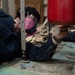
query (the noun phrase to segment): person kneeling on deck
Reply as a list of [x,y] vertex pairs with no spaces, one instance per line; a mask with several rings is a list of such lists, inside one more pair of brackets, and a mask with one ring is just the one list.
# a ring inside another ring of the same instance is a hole
[[[22,55],[21,48],[21,34],[20,29],[21,31],[20,16],[20,8],[17,12],[16,18],[14,20],[12,17],[1,10],[0,11],[0,63],[12,60],[13,59]],[[64,30],[65,28],[63,27],[61,28],[62,32],[61,31],[58,35],[54,37],[54,36],[51,38],[52,37],[48,38],[47,42],[46,42],[40,47],[36,46],[29,42],[26,42],[26,55],[29,60],[38,61],[44,60],[48,60],[52,57],[54,53],[56,48],[57,48],[58,42],[56,39],[57,38],[59,40],[65,37],[67,33],[67,28],[65,32]],[[37,29],[36,31],[36,29],[37,25],[40,20],[40,16],[38,12],[35,8],[31,7],[27,7],[26,9],[25,7],[25,16],[26,14],[25,19],[25,28],[27,35],[27,37],[32,36],[35,34],[36,34]]]

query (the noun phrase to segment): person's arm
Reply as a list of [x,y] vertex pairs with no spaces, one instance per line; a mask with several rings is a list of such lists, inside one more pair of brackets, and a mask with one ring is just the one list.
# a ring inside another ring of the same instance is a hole
[[61,36],[55,36],[55,38],[54,37],[54,36],[50,37],[49,37],[47,41],[48,42],[46,42],[40,47],[36,46],[31,43],[27,42],[29,43],[26,43],[26,49],[27,47],[26,51],[27,57],[28,58],[31,60],[39,61],[44,60],[50,60],[51,58],[54,54],[56,49],[59,42],[55,39],[56,38],[59,40],[63,37]]
[[69,42],[75,42],[75,32],[69,32],[67,36],[60,41]]
[[13,31],[15,21],[14,23],[14,21],[12,16],[5,13],[4,11],[0,10],[0,38],[5,39],[9,36],[10,36],[12,31]]
[[48,38],[47,42],[46,42],[40,47],[35,46],[32,44],[30,42],[28,46],[26,46],[27,48],[26,52],[27,56],[30,60],[37,60],[35,61],[40,60],[38,61],[45,60],[50,60],[53,55],[54,54],[58,44],[60,40],[61,39],[65,37],[67,33],[67,31],[64,31],[60,32],[57,36],[53,36]]
[[27,56],[30,60],[37,60],[35,61],[40,60],[38,61],[42,60],[46,60],[50,59],[53,55],[57,46],[57,45],[53,43],[52,38],[49,38],[46,43],[45,43],[40,47],[34,45],[30,43],[27,43],[26,49],[27,48],[26,52]]
[[11,33],[10,29],[0,22],[0,39],[6,39],[9,35],[10,37]]
[[7,14],[2,10],[0,8],[0,22],[7,27],[12,31],[14,27],[13,25],[14,23],[13,17],[11,15]]

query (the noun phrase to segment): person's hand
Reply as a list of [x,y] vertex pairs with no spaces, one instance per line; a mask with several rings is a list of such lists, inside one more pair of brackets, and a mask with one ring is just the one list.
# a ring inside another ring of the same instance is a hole
[[60,31],[59,32],[57,35],[52,35],[52,37],[53,43],[57,45],[60,41],[61,39],[67,36],[68,32],[68,27],[62,26],[63,27],[59,26],[58,26]]
[[21,19],[17,18],[13,20],[15,21],[14,28],[13,32],[14,31],[19,32],[21,31],[21,27],[20,20]]
[[68,26],[60,25],[57,25],[53,26],[50,32],[52,35],[57,37],[58,39],[62,39],[63,38],[67,35],[68,31]]
[[59,27],[60,31],[58,35],[55,36],[59,39],[59,40],[67,36],[68,32],[68,27],[60,27],[60,29]]

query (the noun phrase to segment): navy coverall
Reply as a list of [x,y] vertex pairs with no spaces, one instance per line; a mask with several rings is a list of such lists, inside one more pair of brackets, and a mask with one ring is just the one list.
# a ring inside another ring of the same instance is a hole
[[[1,10],[0,11],[0,63],[4,62],[5,61],[9,61],[16,57],[21,56],[21,35],[20,34],[22,33],[18,32],[13,32],[14,27],[14,23],[15,23],[13,19],[10,15],[8,15],[4,12]],[[48,38],[48,41],[45,43],[40,47],[36,46],[31,43],[27,42],[26,45],[26,55],[28,59],[37,61],[38,60],[48,60],[53,56],[54,52],[54,51],[56,48],[58,46],[53,43],[51,38]],[[75,38],[75,35],[74,36]]]

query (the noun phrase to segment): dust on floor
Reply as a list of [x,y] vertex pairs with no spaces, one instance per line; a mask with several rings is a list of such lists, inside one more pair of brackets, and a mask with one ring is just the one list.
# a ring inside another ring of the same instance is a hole
[[67,43],[62,44],[64,45],[59,45],[56,52],[53,57],[51,61],[43,62],[45,61],[41,62],[35,62],[31,61],[28,63],[23,63],[22,64],[21,59],[15,59],[15,60],[11,62],[6,65],[1,65],[0,68],[0,75],[75,75],[74,72],[75,68],[74,64],[75,66],[75,59],[70,58],[70,59],[65,56],[68,55],[73,55],[74,57],[75,51],[75,43],[65,42]]

